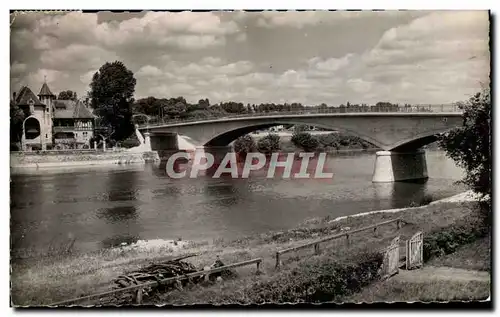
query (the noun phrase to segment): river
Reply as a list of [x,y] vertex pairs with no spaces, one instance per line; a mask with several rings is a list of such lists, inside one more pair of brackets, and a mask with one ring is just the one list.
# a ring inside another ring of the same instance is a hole
[[139,240],[161,239],[210,240],[217,238],[231,239],[258,233],[292,228],[309,218],[331,215],[335,217],[375,210],[404,207],[429,195],[435,200],[456,194],[465,189],[454,183],[462,177],[462,171],[440,151],[428,151],[427,156],[429,180],[422,184],[397,182],[399,183],[375,184],[371,182],[375,157],[374,153],[357,153],[329,154],[325,166],[335,174],[332,180],[318,179],[297,180],[269,179],[261,177],[238,179],[201,177],[196,179],[169,179],[164,172],[153,165],[142,165],[123,167],[104,167],[42,170],[11,176],[11,249],[14,255],[33,250],[43,253],[51,247],[75,238],[74,249],[79,252],[93,251]]

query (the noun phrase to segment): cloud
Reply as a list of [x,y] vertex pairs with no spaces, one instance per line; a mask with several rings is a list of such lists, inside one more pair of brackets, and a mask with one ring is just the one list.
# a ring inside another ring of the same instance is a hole
[[47,67],[54,69],[64,70],[66,71],[74,69],[94,69],[98,68],[106,62],[109,61],[113,61],[120,58],[115,53],[97,46],[77,44],[72,44],[63,48],[49,50],[41,52],[41,62]]
[[[120,59],[135,75],[137,82],[135,98],[154,96],[158,98],[184,96],[190,103],[208,97],[212,103],[231,100],[247,103],[276,102],[301,102],[308,105],[351,103],[374,103],[381,101],[420,103],[443,103],[464,99],[478,89],[480,82],[487,83],[489,72],[488,13],[479,11],[403,12],[256,12],[252,13],[232,12],[191,12],[175,13],[153,12],[130,14],[126,18],[117,20],[104,20],[96,14],[69,13],[56,15],[38,14],[20,16],[11,28],[11,90],[27,84],[35,91],[42,85],[45,74],[53,92],[70,89],[81,95],[85,93],[93,75],[102,64]],[[337,36],[327,37],[332,31]]]
[[22,63],[16,62],[14,62],[11,66],[10,70],[11,74],[12,77],[16,77],[20,74],[21,74],[26,70],[27,66],[27,65]]
[[285,27],[290,27],[300,29],[310,26],[325,25],[337,25],[347,20],[357,19],[378,18],[386,19],[393,18],[398,18],[404,16],[417,16],[423,13],[416,11],[344,11],[346,10],[332,11],[318,10],[316,11],[265,11],[260,13],[257,20],[257,25],[264,28]]

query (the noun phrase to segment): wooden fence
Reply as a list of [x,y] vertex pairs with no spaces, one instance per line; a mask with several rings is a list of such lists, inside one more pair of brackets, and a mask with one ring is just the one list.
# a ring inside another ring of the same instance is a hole
[[142,289],[150,287],[156,287],[171,282],[175,283],[187,279],[200,276],[205,276],[205,280],[208,280],[211,274],[221,272],[225,270],[256,264],[256,274],[260,273],[260,266],[263,259],[260,258],[250,260],[236,263],[219,267],[213,269],[200,271],[179,276],[172,277],[164,279],[131,286],[100,293],[58,302],[50,304],[49,306],[61,306],[98,298],[115,294],[136,291],[135,300],[137,304],[142,304]]
[[384,251],[384,255],[382,267],[382,280],[386,279],[396,274],[398,274],[399,270],[400,248],[400,236],[398,236],[393,239],[388,247]]
[[281,255],[291,252],[297,251],[303,249],[309,248],[314,246],[315,254],[320,254],[320,243],[334,240],[345,237],[346,241],[346,244],[349,245],[349,237],[356,233],[371,230],[376,233],[378,227],[390,224],[395,222],[398,230],[400,229],[402,220],[399,218],[397,218],[365,227],[342,233],[327,237],[308,243],[294,247],[277,251],[276,254],[276,263],[275,267],[278,268],[281,266]]
[[420,231],[415,234],[408,240],[406,242],[406,269],[409,270],[416,268],[423,267],[423,232]]

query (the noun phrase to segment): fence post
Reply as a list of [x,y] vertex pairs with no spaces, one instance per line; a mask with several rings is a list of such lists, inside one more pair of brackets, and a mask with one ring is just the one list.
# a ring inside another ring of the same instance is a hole
[[376,225],[373,229],[373,232],[375,236],[377,233],[377,228]]
[[281,263],[280,260],[280,253],[278,252],[276,252],[276,263],[275,268],[279,268]]

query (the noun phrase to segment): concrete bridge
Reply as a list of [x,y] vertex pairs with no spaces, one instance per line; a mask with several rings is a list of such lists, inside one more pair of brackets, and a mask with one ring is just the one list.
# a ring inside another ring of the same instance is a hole
[[422,112],[418,113],[394,112],[366,112],[364,113],[311,113],[293,114],[283,113],[266,115],[230,117],[186,122],[169,123],[145,126],[139,128],[153,151],[170,150],[177,150],[177,135],[187,136],[198,146],[202,146],[206,148],[226,146],[239,137],[254,131],[285,124],[307,125],[336,130],[343,133],[356,136],[373,144],[383,150],[376,153],[376,159],[373,177],[373,182],[386,182],[421,179],[428,178],[425,154],[421,147],[437,140],[438,135],[458,126],[462,126],[462,112]]

